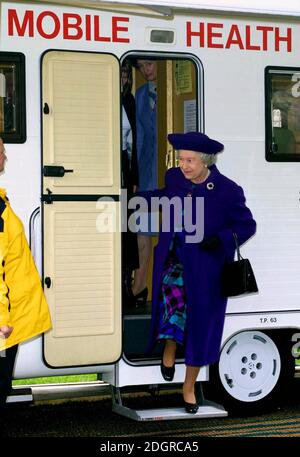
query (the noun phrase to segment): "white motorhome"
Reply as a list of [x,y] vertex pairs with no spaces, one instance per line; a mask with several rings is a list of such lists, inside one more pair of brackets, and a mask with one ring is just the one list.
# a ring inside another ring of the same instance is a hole
[[[121,119],[120,65],[125,58],[155,58],[158,63],[158,174],[161,185],[166,168],[176,163],[166,140],[167,133],[198,129],[224,142],[225,150],[218,160],[219,169],[244,188],[248,204],[257,222],[257,235],[242,247],[242,256],[251,258],[260,293],[228,300],[219,367],[203,368],[198,378],[219,387],[226,407],[237,404],[244,409],[260,406],[282,394],[283,386],[294,376],[295,360],[291,352],[297,350],[300,337],[300,224],[299,180],[300,160],[300,42],[299,9],[293,1],[252,0],[249,7],[238,1],[191,1],[151,0],[139,1],[46,0],[42,1],[1,1],[0,52],[0,130],[6,145],[8,160],[5,174],[1,178],[1,187],[6,187],[13,207],[24,223],[43,282],[53,321],[51,332],[20,345],[14,375],[16,379],[82,373],[97,373],[115,389],[114,408],[137,419],[163,417],[163,412],[130,412],[122,406],[120,391],[124,386],[159,385],[165,383],[160,375],[160,352],[145,353],[152,303],[134,313],[121,306],[121,233],[98,231],[97,222],[103,215],[103,205],[97,201],[102,197],[109,197],[105,211],[117,224],[121,216],[120,153]],[[211,408],[206,403],[197,415],[226,415],[221,407]],[[185,365],[179,357],[173,384],[183,383]],[[184,417],[184,411],[179,408],[165,417]],[[136,73],[134,83],[135,88],[142,84]]]

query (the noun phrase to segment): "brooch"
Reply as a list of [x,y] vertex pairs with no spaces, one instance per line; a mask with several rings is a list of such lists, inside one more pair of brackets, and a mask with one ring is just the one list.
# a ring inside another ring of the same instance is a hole
[[211,182],[209,182],[209,184],[208,182],[206,186],[208,190],[213,190],[214,188],[214,184]]

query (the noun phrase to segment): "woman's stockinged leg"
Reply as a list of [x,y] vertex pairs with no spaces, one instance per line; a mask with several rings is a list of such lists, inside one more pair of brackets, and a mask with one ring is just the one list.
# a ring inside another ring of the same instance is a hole
[[167,367],[171,367],[174,365],[175,361],[177,344],[175,343],[177,342],[172,339],[166,339],[166,341],[163,356],[163,364]]
[[132,287],[132,291],[134,296],[141,292],[142,290],[146,288],[148,271],[151,255],[152,246],[152,242],[151,237],[143,235],[138,235],[137,239],[138,241],[139,258],[139,262],[140,266],[136,271],[135,269],[134,277],[134,281]]
[[175,372],[175,365],[176,349],[177,345],[175,341],[171,339],[166,339],[165,342],[165,346],[162,359],[161,366],[161,372],[164,379],[169,382],[173,380]]
[[200,370],[200,366],[193,366],[187,365],[186,368],[185,380],[183,384],[183,397],[184,401],[188,403],[194,404],[196,403],[195,390],[195,383],[198,376]]

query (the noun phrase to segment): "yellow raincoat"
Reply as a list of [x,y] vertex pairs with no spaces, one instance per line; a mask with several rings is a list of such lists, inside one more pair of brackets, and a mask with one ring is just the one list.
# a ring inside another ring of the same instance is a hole
[[14,328],[10,336],[5,339],[0,337],[0,350],[5,349],[29,339],[46,331],[51,328],[51,321],[47,303],[44,296],[40,278],[33,259],[25,234],[22,222],[15,214],[11,208],[4,189],[0,189],[0,327],[4,325],[8,325]]

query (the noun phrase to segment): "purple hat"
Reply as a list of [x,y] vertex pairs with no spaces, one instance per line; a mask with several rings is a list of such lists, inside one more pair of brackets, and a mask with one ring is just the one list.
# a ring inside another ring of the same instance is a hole
[[216,154],[224,149],[224,145],[217,141],[209,138],[208,136],[202,133],[198,132],[190,132],[186,133],[169,134],[168,139],[172,146],[177,150],[181,149],[185,150],[189,150],[197,152],[201,152],[207,154]]

